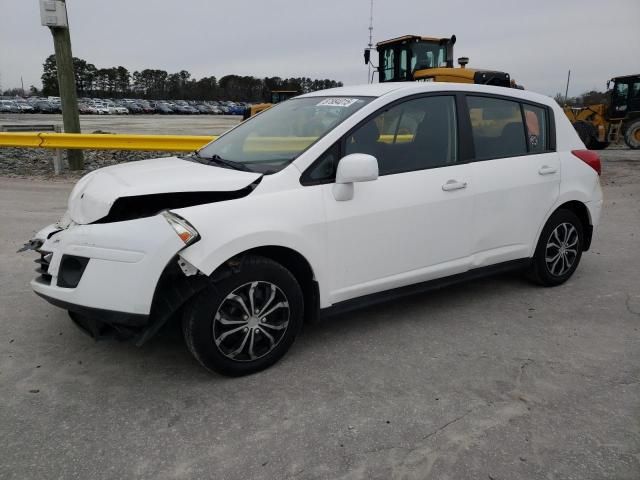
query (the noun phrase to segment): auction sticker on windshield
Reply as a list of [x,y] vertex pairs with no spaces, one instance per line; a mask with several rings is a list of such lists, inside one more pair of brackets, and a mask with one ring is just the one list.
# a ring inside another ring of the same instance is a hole
[[337,97],[339,98],[327,98],[318,103],[316,106],[329,106],[348,107],[359,101],[359,99],[353,98],[343,98]]

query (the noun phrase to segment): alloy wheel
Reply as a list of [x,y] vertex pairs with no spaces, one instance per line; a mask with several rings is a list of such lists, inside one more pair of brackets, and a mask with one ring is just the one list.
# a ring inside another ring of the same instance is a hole
[[287,297],[279,287],[272,283],[264,281],[255,281],[239,286],[227,295],[221,303],[215,315],[213,323],[213,339],[220,352],[226,357],[235,361],[254,361],[270,353],[280,342],[284,336],[289,324],[290,309]]
[[559,277],[565,275],[571,268],[575,262],[578,255],[578,242],[579,238],[577,229],[570,223],[565,222],[558,225],[552,232],[547,242],[545,252],[545,261],[549,272],[553,275]]

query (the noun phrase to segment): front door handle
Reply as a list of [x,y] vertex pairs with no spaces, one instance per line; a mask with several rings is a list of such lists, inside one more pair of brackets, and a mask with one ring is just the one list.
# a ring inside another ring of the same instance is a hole
[[467,182],[462,182],[452,179],[447,181],[443,186],[442,184],[442,190],[445,191],[451,191],[461,189],[463,189],[467,187]]
[[548,175],[553,174],[557,172],[557,168],[544,165],[538,171],[539,174],[542,175]]

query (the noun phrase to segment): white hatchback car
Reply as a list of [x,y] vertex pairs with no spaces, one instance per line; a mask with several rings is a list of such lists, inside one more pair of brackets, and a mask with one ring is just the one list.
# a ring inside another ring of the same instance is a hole
[[186,342],[196,359],[207,368],[228,375],[242,375],[269,367],[289,350],[304,321],[317,317],[319,313],[339,310],[488,273],[519,268],[541,285],[560,285],[572,275],[590,242],[601,211],[600,162],[595,153],[587,151],[563,112],[551,98],[529,92],[496,87],[441,83],[387,83],[331,89],[303,95],[275,106],[237,126],[192,155],[135,162],[104,168],[85,175],[72,190],[64,219],[39,231],[27,246],[40,252],[38,277],[31,282],[35,292],[53,304],[69,310],[74,321],[98,337],[108,326],[142,344],[172,317],[181,314]]

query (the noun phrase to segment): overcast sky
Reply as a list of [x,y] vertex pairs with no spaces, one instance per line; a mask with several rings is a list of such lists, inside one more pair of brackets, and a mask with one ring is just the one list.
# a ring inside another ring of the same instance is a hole
[[[366,83],[367,71],[362,59],[362,51],[368,40],[369,0],[255,0],[251,1],[183,0],[67,0],[74,56],[83,58],[99,68],[122,65],[131,71],[157,67],[172,72],[186,69],[196,77],[231,74],[266,76],[303,76],[341,80],[346,84]],[[564,90],[568,68],[572,71],[570,96],[592,89],[604,90],[606,80],[613,76],[640,72],[640,0],[486,0],[480,1],[374,0],[374,42],[406,34],[441,36],[456,34],[455,56],[470,56],[470,66],[504,70],[528,89],[551,95]],[[0,86],[4,89],[19,86],[22,75],[26,89],[31,83],[39,87],[43,60],[54,51],[49,30],[40,25],[38,0],[0,0]]]

